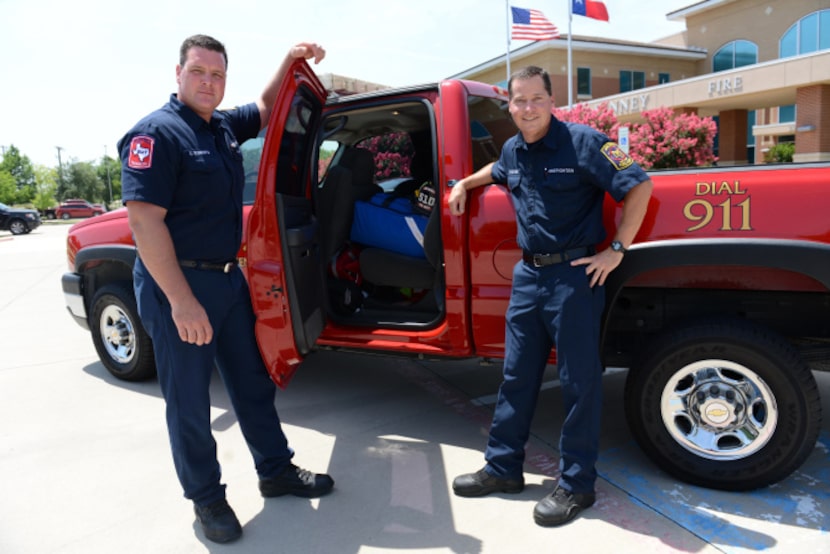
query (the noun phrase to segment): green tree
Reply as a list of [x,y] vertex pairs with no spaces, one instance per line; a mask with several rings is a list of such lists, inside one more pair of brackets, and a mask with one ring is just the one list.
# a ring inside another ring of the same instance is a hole
[[3,169],[0,169],[0,202],[7,204],[12,204],[16,203],[16,199],[17,189],[15,180],[11,173]]
[[64,178],[66,182],[66,188],[62,199],[69,198],[82,198],[92,202],[101,202],[108,198],[108,190],[105,194],[106,185],[100,178],[95,166],[89,162],[73,162],[68,168],[64,170]]
[[17,203],[25,203],[30,202],[35,195],[36,191],[36,183],[34,171],[31,161],[27,156],[21,154],[18,148],[12,145],[5,152],[0,166],[0,170],[6,171],[14,178],[16,186],[16,192],[14,201]]
[[99,178],[104,185],[104,199],[108,205],[116,203],[121,197],[121,166],[118,160],[105,155],[97,166],[96,171]]
[[41,211],[53,207],[57,205],[56,197],[57,187],[57,169],[39,165],[35,166],[36,186],[36,193],[32,201],[33,207]]

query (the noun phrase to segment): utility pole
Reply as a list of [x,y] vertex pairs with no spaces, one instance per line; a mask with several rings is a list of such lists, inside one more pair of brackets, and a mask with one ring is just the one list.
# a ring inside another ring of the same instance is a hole
[[62,167],[61,152],[63,148],[59,146],[56,146],[57,151],[58,155],[59,166],[58,170],[60,186],[60,190],[62,194],[65,194],[65,189],[64,176]]
[[[110,164],[108,163],[107,146],[108,145],[104,145],[104,163],[106,167],[107,178],[107,182],[109,191],[109,202],[111,206],[113,200],[112,191],[112,187],[110,173]],[[110,209],[109,205],[107,209]]]

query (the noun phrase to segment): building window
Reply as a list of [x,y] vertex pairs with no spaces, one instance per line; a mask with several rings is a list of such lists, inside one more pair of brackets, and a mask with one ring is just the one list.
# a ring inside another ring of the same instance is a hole
[[779,41],[779,58],[785,58],[830,48],[830,10],[821,10],[812,13],[800,19],[787,30]]
[[791,104],[792,105],[779,106],[778,121],[780,123],[787,123],[796,121],[796,106]]
[[713,72],[723,71],[745,66],[756,64],[758,57],[758,48],[754,43],[744,40],[739,40],[728,43],[715,53],[713,57]]
[[591,72],[590,68],[580,67],[577,70],[577,94],[581,96],[591,96],[592,93],[591,88]]
[[669,83],[670,81],[670,74],[668,73],[659,73],[658,76],[658,84],[662,84]]
[[638,89],[645,88],[646,84],[645,77],[645,72],[639,71],[620,70],[620,92],[627,92]]

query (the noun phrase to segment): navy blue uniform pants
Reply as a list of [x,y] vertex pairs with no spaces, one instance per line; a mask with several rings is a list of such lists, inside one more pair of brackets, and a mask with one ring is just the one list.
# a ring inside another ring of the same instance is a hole
[[485,455],[487,472],[499,476],[516,478],[522,475],[525,450],[544,372],[552,347],[556,345],[557,359],[565,416],[559,443],[560,455],[560,487],[575,493],[594,492],[601,416],[602,392],[601,384],[602,368],[599,351],[600,320],[604,305],[604,287],[596,286],[591,289],[584,267],[572,267],[566,262],[536,269],[520,261],[514,268],[512,292],[506,315],[504,378],[500,387]]
[[213,340],[208,345],[198,346],[181,341],[173,321],[169,302],[139,260],[134,271],[134,284],[141,321],[152,339],[159,381],[166,404],[166,418],[175,468],[186,498],[203,505],[225,497],[211,424],[209,387],[214,367],[218,369],[236,414],[241,430],[253,457],[257,473],[262,478],[275,476],[289,464],[293,454],[287,443],[275,406],[276,387],[268,375],[260,354],[254,334],[254,317],[247,284],[241,271],[237,269],[229,273],[191,269],[183,269],[192,290],[207,312],[214,332]]

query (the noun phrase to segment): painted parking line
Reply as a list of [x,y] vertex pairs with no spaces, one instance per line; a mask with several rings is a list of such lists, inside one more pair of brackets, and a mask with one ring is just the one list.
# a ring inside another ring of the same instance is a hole
[[[651,464],[634,443],[620,448],[609,449],[601,452],[598,470],[601,477],[628,493],[642,503],[728,554],[773,548],[777,551],[807,553],[830,553],[830,514],[827,509],[830,504],[830,433],[822,432],[813,453],[799,469],[783,481],[766,488],[747,492],[726,492],[689,485],[672,479]],[[770,522],[777,524],[774,538],[768,534]]]
[[[632,503],[645,507],[728,554],[734,554],[771,549],[779,552],[830,553],[830,433],[824,430],[820,435],[814,452],[802,467],[782,482],[760,490],[747,492],[728,492],[692,486],[676,480],[661,471],[649,461],[633,440],[623,446],[601,450],[598,472],[602,480],[627,494]],[[401,364],[394,367],[397,372],[442,400],[444,404],[457,414],[478,423],[484,431],[489,427],[495,395],[482,396],[472,400],[446,381],[419,364]],[[553,478],[557,476],[559,459],[555,447],[531,440],[526,447],[525,466]],[[651,532],[648,528],[637,529],[638,522],[630,518],[630,507],[617,502],[600,488],[596,510],[609,523],[647,534]],[[546,381],[546,388],[558,387],[558,380]],[[661,537],[671,549],[673,537]],[[605,373],[619,373],[626,369],[610,368]],[[776,524],[774,534],[770,533],[770,524]]]

